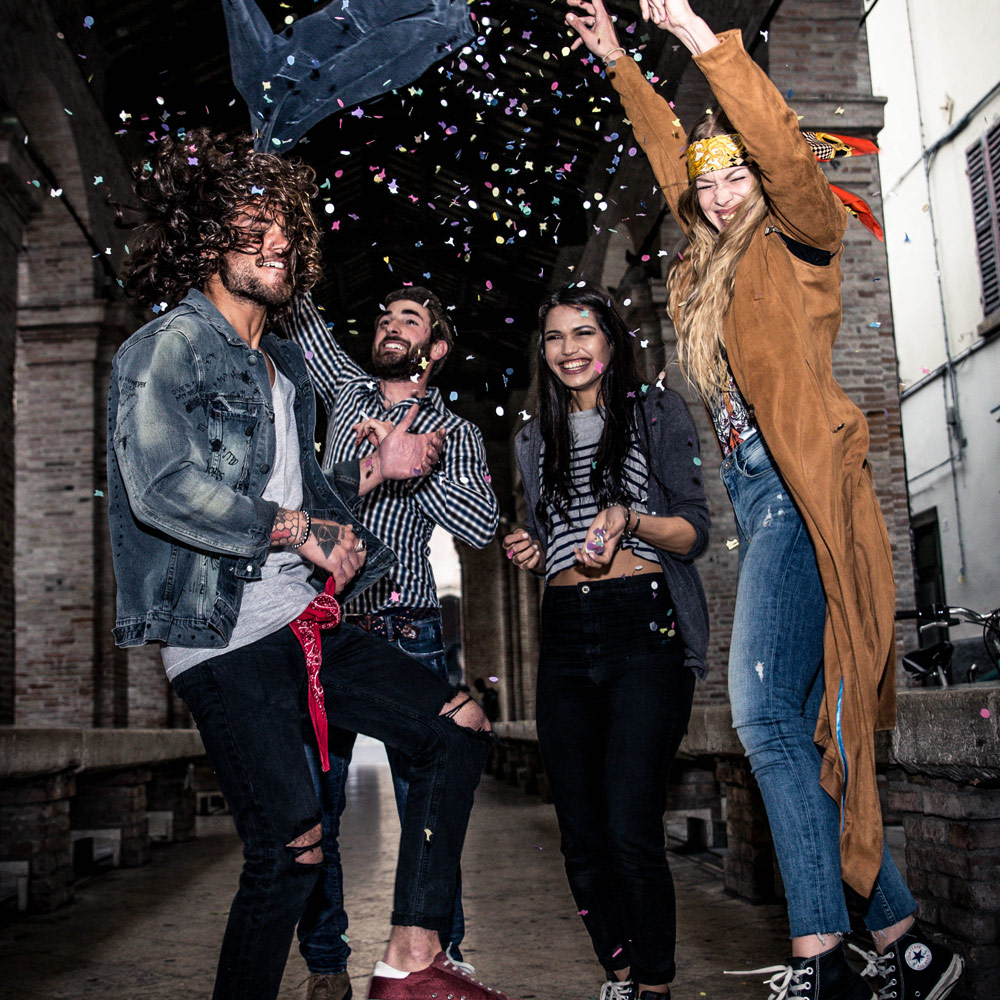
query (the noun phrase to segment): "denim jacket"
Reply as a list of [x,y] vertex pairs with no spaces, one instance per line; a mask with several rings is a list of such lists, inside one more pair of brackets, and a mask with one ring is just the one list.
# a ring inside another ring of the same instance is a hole
[[[108,414],[108,498],[113,561],[117,582],[116,644],[125,647],[156,640],[173,645],[210,648],[227,646],[236,622],[245,582],[259,579],[278,505],[261,498],[275,455],[274,412],[265,356],[245,343],[203,293],[192,289],[175,309],[142,327],[123,344],[113,359]],[[392,553],[357,521],[352,512],[358,504],[358,463],[344,463],[323,476],[314,450],[315,398],[300,347],[267,333],[260,346],[295,387],[294,413],[300,449],[305,509],[315,516],[350,525],[367,546],[367,561],[348,591],[355,596],[381,576],[392,562]]]

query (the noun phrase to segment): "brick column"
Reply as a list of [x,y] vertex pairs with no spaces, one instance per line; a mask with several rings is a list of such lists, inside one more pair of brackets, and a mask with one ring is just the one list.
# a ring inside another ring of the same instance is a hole
[[754,903],[774,902],[785,897],[777,865],[766,812],[756,781],[745,758],[734,757],[718,759],[716,771],[717,779],[724,788],[726,805],[726,828],[728,852],[725,863],[724,882],[727,889]]
[[[25,183],[23,178],[32,176],[31,166],[24,153],[24,133],[16,121],[5,121],[0,127],[0,426],[9,429],[14,425],[13,399],[17,304],[17,266],[25,226],[33,211],[37,211],[41,197],[39,190]],[[0,725],[14,722],[15,663],[14,648],[14,613],[15,597],[14,568],[14,436],[9,432],[0,436]]]
[[919,905],[918,914],[925,927],[966,959],[966,972],[954,996],[983,1000],[1000,996],[1000,806],[1000,788],[986,788],[943,778],[895,771],[889,777],[888,800],[890,809],[901,814],[906,840],[907,881]]
[[146,769],[133,769],[106,775],[79,776],[77,793],[71,813],[72,828],[89,830],[116,829],[121,831],[121,864],[126,867],[136,867],[149,861],[149,846],[146,815],[147,805],[146,787],[152,774]]
[[73,878],[70,839],[70,802],[75,793],[75,783],[72,769],[56,774],[21,780],[6,780],[0,784],[0,861],[25,861],[29,863],[28,911],[34,913],[49,913],[71,899]]
[[148,811],[170,811],[173,815],[173,841],[180,842],[193,839],[195,835],[196,798],[194,788],[194,766],[188,761],[174,761],[153,769],[151,779],[146,788],[146,807]]

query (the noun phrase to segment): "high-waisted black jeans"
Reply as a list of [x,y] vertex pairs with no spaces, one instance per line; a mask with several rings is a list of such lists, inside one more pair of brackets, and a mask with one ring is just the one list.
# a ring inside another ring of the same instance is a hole
[[[302,649],[290,629],[284,628],[250,645],[197,664],[174,679],[174,687],[192,711],[210,761],[244,844],[244,864],[238,891],[232,905],[221,950],[214,995],[215,1000],[271,1000],[277,995],[294,931],[321,866],[299,862],[288,844],[320,824],[321,812],[303,748],[304,727],[308,728],[305,700],[306,671]],[[454,689],[399,650],[351,625],[323,632],[321,676],[329,725],[375,737],[410,757],[410,786],[402,825],[391,923],[418,926],[447,933],[451,926],[457,871],[474,793],[487,753],[490,736],[463,728],[438,713]]]
[[650,986],[673,980],[676,927],[674,888],[665,852],[663,820],[668,770],[688,725],[695,682],[694,673],[684,666],[683,645],[663,575],[653,574],[565,587],[548,586],[543,597],[536,715],[540,746],[557,813],[568,880],[598,958],[608,974],[631,966],[631,979]]

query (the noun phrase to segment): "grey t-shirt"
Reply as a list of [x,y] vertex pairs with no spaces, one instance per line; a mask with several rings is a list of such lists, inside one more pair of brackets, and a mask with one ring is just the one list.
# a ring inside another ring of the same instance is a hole
[[[163,646],[162,657],[169,680],[200,662],[250,644],[276,631],[297,618],[316,596],[316,591],[308,581],[313,568],[294,548],[271,549],[261,568],[261,578],[245,584],[238,617],[228,646],[223,649]],[[299,444],[293,414],[294,386],[276,368],[272,397],[275,413],[274,429],[276,439],[275,460],[263,495],[264,499],[276,502],[281,508],[296,510],[301,507],[303,496],[301,469],[298,459]]]

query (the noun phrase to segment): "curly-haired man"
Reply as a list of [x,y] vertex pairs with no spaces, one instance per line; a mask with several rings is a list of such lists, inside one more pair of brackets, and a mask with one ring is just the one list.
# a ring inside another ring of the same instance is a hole
[[[271,333],[289,302],[306,292],[319,275],[318,231],[308,202],[314,191],[312,169],[199,130],[161,143],[155,156],[137,168],[136,187],[146,214],[125,287],[143,303],[170,309],[131,336],[114,357],[109,401],[109,487],[111,536],[118,588],[115,638],[120,647],[160,641],[167,676],[192,713],[244,844],[245,863],[222,943],[214,995],[216,1000],[276,998],[295,926],[322,866],[321,813],[302,747],[303,722],[311,716],[319,755],[325,759],[327,725],[370,734],[411,757],[411,785],[401,838],[389,944],[370,986],[371,998],[402,1000],[438,993],[493,1000],[503,996],[476,983],[439,953],[438,934],[449,929],[458,864],[473,795],[486,754],[489,724],[477,706],[402,653],[349,625],[336,626],[340,611],[331,593],[360,593],[385,571],[392,555],[354,516],[360,497],[385,480],[425,475],[438,459],[443,434],[407,434],[416,409],[404,417],[364,462],[345,462],[322,474],[313,450],[315,399],[300,347]],[[311,581],[317,569],[329,575],[325,593],[318,594]]]

